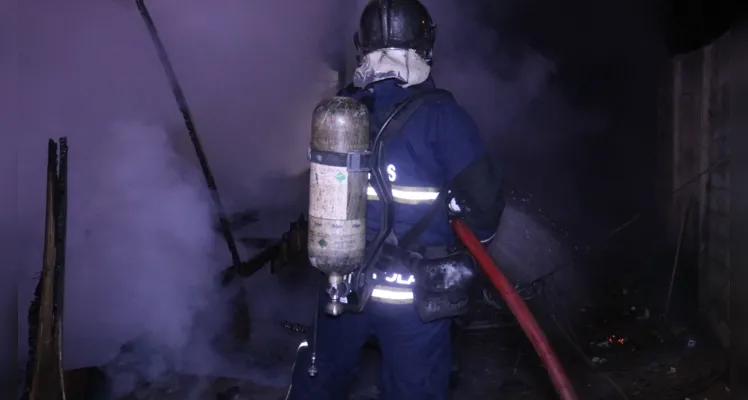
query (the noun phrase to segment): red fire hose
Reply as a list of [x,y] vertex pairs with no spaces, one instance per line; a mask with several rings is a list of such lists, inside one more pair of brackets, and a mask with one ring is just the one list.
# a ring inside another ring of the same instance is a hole
[[546,367],[552,382],[561,400],[579,400],[567,375],[543,332],[537,323],[532,314],[507,278],[503,275],[484,247],[462,220],[455,219],[451,223],[452,227],[461,241],[475,258],[477,262],[506,302]]

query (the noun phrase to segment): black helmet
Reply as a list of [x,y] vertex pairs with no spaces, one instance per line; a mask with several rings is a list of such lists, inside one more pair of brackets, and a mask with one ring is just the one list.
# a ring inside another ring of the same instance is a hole
[[426,7],[419,0],[371,0],[366,6],[361,16],[359,30],[354,36],[354,42],[360,58],[373,51],[386,48],[413,49],[430,64],[432,59],[432,52],[434,44],[436,27]]

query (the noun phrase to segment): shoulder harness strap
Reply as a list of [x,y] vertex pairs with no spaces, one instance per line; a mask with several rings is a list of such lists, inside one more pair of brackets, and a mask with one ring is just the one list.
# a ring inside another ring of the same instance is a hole
[[[404,100],[397,104],[384,121],[383,125],[383,129],[378,129],[374,141],[374,146],[379,142],[384,146],[400,136],[403,132],[403,127],[416,110],[422,105],[428,102],[450,99],[454,97],[449,91],[426,86],[425,88],[419,88],[411,94]],[[446,183],[444,183],[441,188],[437,197],[434,201],[433,205],[424,216],[405,233],[398,241],[399,246],[406,249],[415,244],[418,239],[429,226],[439,210],[441,205],[445,204]],[[394,209],[384,211],[390,213],[390,218],[394,218]]]

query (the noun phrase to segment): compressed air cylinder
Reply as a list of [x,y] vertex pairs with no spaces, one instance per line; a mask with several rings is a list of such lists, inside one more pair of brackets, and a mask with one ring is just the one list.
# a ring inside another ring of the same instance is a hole
[[308,248],[310,264],[328,275],[345,275],[351,273],[363,263],[365,250],[366,230],[365,220],[368,179],[368,172],[365,163],[368,153],[370,135],[368,110],[364,105],[353,99],[342,97],[333,97],[320,102],[313,112],[310,152],[310,183]]

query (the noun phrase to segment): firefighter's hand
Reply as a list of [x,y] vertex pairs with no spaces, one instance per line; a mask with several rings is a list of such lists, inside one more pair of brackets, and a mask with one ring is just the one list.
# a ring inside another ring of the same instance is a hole
[[463,219],[468,211],[469,211],[466,205],[462,202],[458,200],[453,196],[449,201],[447,211],[449,220],[456,219]]

